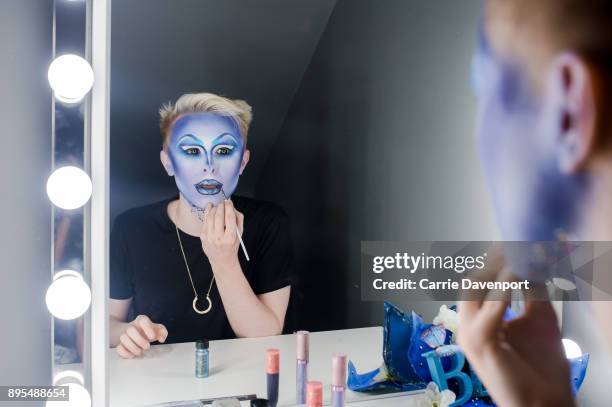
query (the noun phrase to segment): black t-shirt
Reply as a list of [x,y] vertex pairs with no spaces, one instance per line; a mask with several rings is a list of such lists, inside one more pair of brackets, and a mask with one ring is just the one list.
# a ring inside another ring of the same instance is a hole
[[[196,313],[192,307],[194,294],[177,238],[175,226],[167,214],[167,207],[172,199],[129,210],[117,217],[111,234],[110,249],[110,297],[114,299],[132,299],[132,309],[134,317],[141,314],[148,316],[153,322],[165,325],[169,333],[166,343],[189,342],[205,338],[210,340],[236,337],[230,326],[216,284],[212,288],[210,295],[212,306],[210,313],[202,315]],[[240,247],[238,253],[240,265],[253,291],[257,295],[277,290],[290,285],[291,244],[288,216],[281,208],[273,204],[248,198],[233,196],[232,200],[237,210],[245,214],[243,240],[250,258],[247,262]],[[208,305],[205,298],[213,276],[211,267],[203,251],[200,239],[179,231],[195,287],[198,293],[198,309],[203,310]]]

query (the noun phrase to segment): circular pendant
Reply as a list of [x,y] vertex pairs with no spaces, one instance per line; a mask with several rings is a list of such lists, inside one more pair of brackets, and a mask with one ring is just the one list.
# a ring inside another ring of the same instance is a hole
[[197,308],[197,304],[198,296],[194,297],[193,304],[193,308],[195,312],[201,315],[206,314],[210,311],[212,307],[212,303],[209,296],[207,294],[206,298],[208,305],[206,309],[204,310],[200,310]]

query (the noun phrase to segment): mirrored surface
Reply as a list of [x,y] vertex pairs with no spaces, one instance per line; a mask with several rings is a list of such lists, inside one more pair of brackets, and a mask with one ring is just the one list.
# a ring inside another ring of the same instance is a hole
[[[235,256],[249,286],[243,298],[261,297],[290,285],[290,295],[281,332],[338,330],[381,325],[384,313],[382,303],[360,301],[360,242],[366,240],[489,239],[493,229],[485,202],[470,199],[484,192],[481,180],[466,184],[464,174],[477,174],[478,164],[471,144],[474,103],[468,80],[479,2],[473,1],[457,6],[436,2],[311,0],[290,2],[265,0],[253,5],[244,1],[182,1],[179,6],[166,0],[126,0],[112,4],[110,210],[112,226],[110,257],[111,319],[127,324],[146,319],[132,343],[147,335],[145,325],[154,329],[146,343],[179,343],[271,334],[252,328],[266,326],[264,316],[254,318],[260,325],[243,321],[250,310],[232,314],[231,289],[224,288],[201,229],[208,202],[217,207],[227,196],[244,216],[243,244],[234,239]],[[185,95],[206,93],[229,100],[235,114],[187,109]],[[413,309],[432,320],[441,304],[412,303],[408,297],[401,308]],[[241,113],[246,102],[253,120],[245,134]],[[127,325],[110,336],[116,350]],[[278,280],[274,270],[289,270],[290,280]],[[126,344],[113,358],[132,357]],[[134,359],[151,361],[146,349]],[[457,197],[450,211],[448,196]],[[183,373],[191,375],[191,360]]]

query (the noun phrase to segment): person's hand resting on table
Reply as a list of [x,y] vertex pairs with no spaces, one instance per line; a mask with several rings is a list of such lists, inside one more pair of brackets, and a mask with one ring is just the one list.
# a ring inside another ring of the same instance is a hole
[[117,353],[123,358],[130,359],[141,355],[152,346],[149,343],[157,341],[161,343],[165,342],[168,335],[168,331],[164,325],[152,322],[149,317],[143,315],[139,315],[132,321],[128,323],[116,321],[111,318],[111,342],[111,346],[116,346]]

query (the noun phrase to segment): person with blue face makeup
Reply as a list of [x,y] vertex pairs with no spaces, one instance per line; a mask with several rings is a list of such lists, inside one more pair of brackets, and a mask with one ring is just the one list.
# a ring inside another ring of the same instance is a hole
[[169,176],[173,176],[184,203],[194,210],[202,210],[210,203],[214,208],[224,201],[224,195],[231,196],[237,185],[239,176],[248,162],[249,152],[245,148],[238,125],[232,117],[208,112],[181,115],[173,122],[165,148],[160,153],[161,160]]
[[[111,235],[110,306],[110,343],[123,358],[134,358],[149,349],[152,342],[179,342],[237,337],[269,336],[282,333],[290,292],[289,268],[291,259],[289,223],[285,212],[274,204],[234,195],[240,176],[249,162],[250,153],[246,146],[248,131],[252,117],[251,108],[245,101],[231,99],[208,93],[182,95],[175,104],[164,105],[160,111],[160,127],[163,137],[160,159],[167,174],[174,179],[178,192],[176,198],[128,211],[117,218]],[[244,244],[244,251],[239,251],[241,238]]]
[[[612,240],[612,129],[609,99],[612,83],[612,2],[595,0],[487,0],[479,35],[479,45],[473,65],[473,75],[479,107],[477,141],[503,239],[509,241],[554,241],[561,235],[580,241]],[[502,407],[547,406],[574,406],[568,370],[556,317],[550,302],[526,299],[524,314],[508,323],[503,320],[507,301],[468,301],[460,303],[458,341],[465,354],[497,405]],[[612,345],[612,307],[610,301],[598,301],[591,304],[598,323],[592,333],[603,333]],[[503,275],[504,260],[498,262],[499,277]]]

